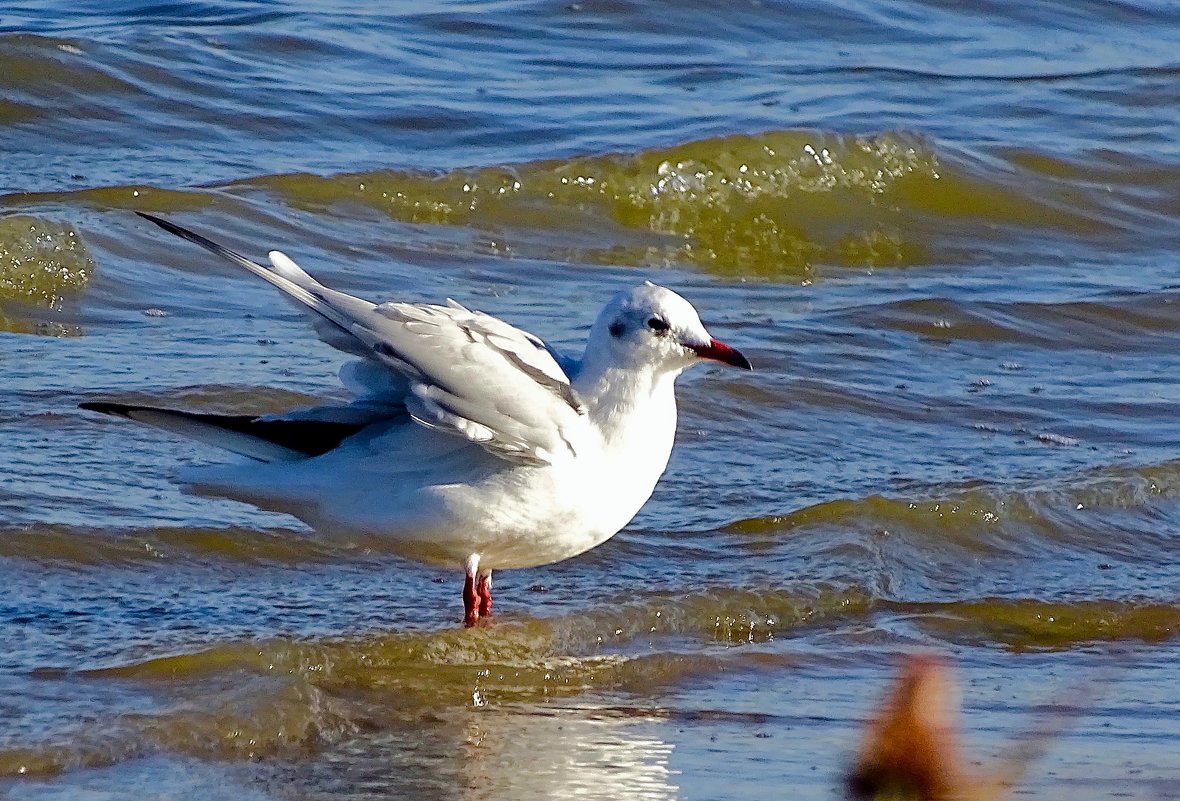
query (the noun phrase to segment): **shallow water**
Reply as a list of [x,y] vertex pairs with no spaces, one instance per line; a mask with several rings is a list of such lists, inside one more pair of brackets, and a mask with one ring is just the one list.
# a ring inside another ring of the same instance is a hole
[[[529,2],[274,5],[214,0],[202,3],[10,4],[0,14],[0,361],[6,387],[0,427],[0,786],[13,798],[603,798],[838,798],[841,770],[900,655],[922,648],[949,654],[964,685],[966,738],[980,761],[995,760],[1057,700],[1087,699],[1021,787],[1021,798],[1180,798],[1180,446],[1180,264],[1180,14],[1172,4],[713,3]],[[751,356],[756,373],[701,368],[682,378],[679,446],[655,496],[628,528],[600,548],[561,565],[497,575],[497,626],[460,630],[457,573],[419,568],[357,544],[319,541],[293,519],[181,494],[168,477],[180,466],[223,457],[149,429],[77,410],[84,400],[158,401],[217,411],[282,410],[338,394],[338,358],[274,292],[137,219],[132,209],[163,213],[255,256],[280,246],[329,284],[375,299],[459,300],[574,349],[609,292],[649,277],[688,296],[715,334]]]

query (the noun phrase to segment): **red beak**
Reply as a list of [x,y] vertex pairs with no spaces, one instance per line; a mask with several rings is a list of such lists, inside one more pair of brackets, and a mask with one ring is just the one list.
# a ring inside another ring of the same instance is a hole
[[736,349],[715,339],[711,339],[709,344],[705,346],[691,345],[686,346],[696,353],[698,357],[717,361],[747,370],[752,370],[752,366],[746,357]]

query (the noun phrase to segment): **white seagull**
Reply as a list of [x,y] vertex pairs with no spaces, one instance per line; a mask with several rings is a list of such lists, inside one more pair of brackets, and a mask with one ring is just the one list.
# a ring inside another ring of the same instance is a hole
[[196,493],[231,498],[298,517],[319,531],[378,540],[393,553],[428,564],[465,568],[465,625],[474,625],[491,614],[491,571],[530,567],[567,559],[602,544],[628,523],[650,496],[669,459],[676,427],[675,378],[686,368],[706,358],[749,370],[751,365],[739,351],[709,336],[693,307],[678,294],[649,282],[615,296],[596,318],[581,361],[562,356],[536,336],[449,300],[446,306],[389,302],[376,304],[323,286],[280,251],[269,252],[269,268],[164,219],[140,214],[162,228],[230,260],[267,281],[314,313],[315,329],[326,343],[362,358],[341,368],[341,381],[357,396],[351,404],[311,408],[281,416],[228,416],[105,402],[83,403],[82,408],[126,417],[227,449],[255,461],[188,469],[180,478]]

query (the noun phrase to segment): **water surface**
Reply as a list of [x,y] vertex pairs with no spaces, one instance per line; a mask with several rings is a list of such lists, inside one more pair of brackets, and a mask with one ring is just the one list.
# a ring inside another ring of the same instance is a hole
[[[360,799],[397,797],[834,798],[859,731],[901,655],[925,648],[949,655],[964,685],[966,739],[980,760],[998,759],[1044,708],[1092,680],[1102,686],[1021,785],[1021,798],[1177,798],[1180,661],[1180,280],[1180,14],[1171,3],[743,3],[513,2],[278,5],[216,0],[201,3],[9,4],[0,15],[0,493],[0,785],[14,798]],[[159,432],[77,410],[79,401],[110,399],[228,412],[277,411],[336,396],[339,359],[273,291],[134,217],[133,209],[161,213],[257,257],[279,246],[327,283],[373,299],[459,300],[575,350],[607,295],[646,278],[675,288],[696,304],[713,333],[751,356],[756,373],[700,368],[682,378],[679,445],[656,495],[629,527],[599,549],[559,565],[497,575],[497,626],[461,630],[457,573],[420,568],[354,544],[321,542],[293,519],[181,494],[169,478],[178,467],[225,457]]]

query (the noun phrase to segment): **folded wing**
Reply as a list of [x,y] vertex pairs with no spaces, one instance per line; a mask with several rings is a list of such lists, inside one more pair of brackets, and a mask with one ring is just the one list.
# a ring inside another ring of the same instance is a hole
[[575,452],[587,429],[585,410],[569,383],[569,377],[543,341],[494,317],[467,309],[450,300],[447,306],[400,303],[375,304],[323,286],[280,252],[270,252],[270,269],[200,235],[162,219],[141,213],[144,218],[241,266],[284,292],[316,314],[318,333],[330,345],[365,358],[365,362],[347,366],[341,375],[347,385],[364,393],[359,401],[392,408],[400,400],[418,424],[469,439],[501,458],[518,464],[543,465]]

